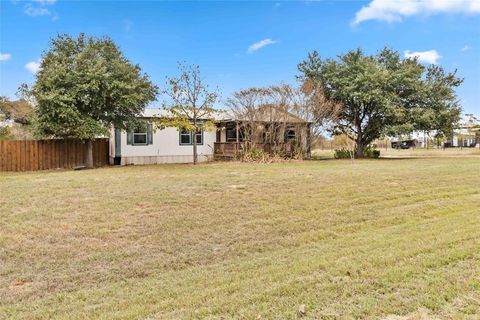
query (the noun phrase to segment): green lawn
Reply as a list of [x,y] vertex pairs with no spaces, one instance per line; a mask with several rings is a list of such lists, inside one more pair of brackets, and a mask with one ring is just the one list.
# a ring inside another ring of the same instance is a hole
[[[347,161],[311,161],[268,164],[216,163],[196,166],[177,165],[122,167],[93,170],[0,174],[0,319],[93,319],[290,319],[300,317],[308,319],[431,319],[480,319],[480,157],[453,158]],[[302,304],[306,313],[298,312]]]

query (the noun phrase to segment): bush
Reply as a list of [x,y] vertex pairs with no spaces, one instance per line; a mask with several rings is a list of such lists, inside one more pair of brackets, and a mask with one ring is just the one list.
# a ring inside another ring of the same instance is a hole
[[11,133],[11,129],[9,127],[5,126],[0,126],[0,140],[8,140],[13,138],[13,134]]
[[254,147],[244,147],[237,153],[236,159],[241,161],[248,162],[261,162],[266,163],[283,161],[287,158],[283,152],[277,152],[269,153],[262,148]]
[[268,153],[266,153],[263,149],[252,147],[254,148],[245,148],[239,152],[238,156],[240,161],[253,162],[266,162],[268,161],[270,157]]
[[[336,149],[335,152],[334,157],[337,159],[351,159],[352,157],[352,153],[353,151],[342,148],[343,149]],[[364,151],[364,157],[367,158],[375,158],[375,159],[380,157],[380,150],[378,150],[373,147],[369,146]]]
[[380,157],[380,150],[375,149],[375,146],[369,146],[365,149],[364,154],[364,156],[367,158],[375,158],[375,159]]
[[353,151],[342,148],[343,149],[336,149],[334,155],[335,159],[351,159],[352,157],[352,153]]

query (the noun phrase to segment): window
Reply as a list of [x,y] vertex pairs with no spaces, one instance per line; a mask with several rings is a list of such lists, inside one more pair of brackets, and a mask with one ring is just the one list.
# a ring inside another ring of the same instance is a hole
[[180,145],[190,145],[191,143],[191,133],[183,129],[180,132]]
[[226,130],[226,142],[235,142],[236,140],[236,128],[234,127],[227,127]]
[[145,124],[147,125],[142,125],[135,129],[127,132],[127,145],[133,145],[144,146],[148,145],[153,144],[153,129],[152,124]]
[[201,130],[194,134],[190,131],[185,131],[187,130],[183,129],[180,131],[179,138],[179,144],[182,145],[193,145],[193,138],[197,139],[196,140],[196,144],[199,145],[203,145],[203,130]]
[[[237,131],[235,126],[227,126],[226,129],[226,142],[236,142],[237,140]],[[244,139],[245,134],[244,129],[243,127],[239,127],[238,132],[239,136],[237,141],[242,142]]]
[[296,136],[295,130],[292,128],[287,128],[285,134],[285,139],[286,141],[290,141],[295,140]]
[[197,145],[202,145],[203,143],[203,131],[202,131],[195,133],[195,137]]
[[136,145],[144,144],[145,146],[147,143],[147,134],[146,130],[142,128],[143,129],[138,129],[134,130],[133,135],[133,144]]

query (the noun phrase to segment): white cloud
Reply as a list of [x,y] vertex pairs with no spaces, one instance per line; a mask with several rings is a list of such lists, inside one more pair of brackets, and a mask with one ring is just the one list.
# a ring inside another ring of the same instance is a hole
[[247,51],[248,53],[252,53],[266,46],[271,45],[276,43],[277,42],[269,38],[267,38],[253,44],[249,46]]
[[51,13],[48,9],[44,8],[36,7],[32,7],[31,5],[27,5],[26,4],[24,13],[32,17],[39,16],[51,15]]
[[11,54],[7,53],[0,53],[0,61],[6,61],[11,59]]
[[40,59],[36,60],[38,61],[34,61],[28,62],[25,66],[25,68],[33,74],[36,74],[40,69]]
[[410,58],[414,58],[416,57],[421,62],[432,64],[437,64],[438,61],[441,57],[437,51],[435,50],[411,52],[407,49],[404,53],[405,58],[409,59]]
[[424,15],[440,13],[457,13],[480,14],[480,0],[373,0],[367,5],[362,7],[356,14],[355,18],[351,23],[355,25],[368,20],[376,20],[390,22],[396,22],[400,21],[405,17],[422,14]]
[[466,46],[462,47],[461,51],[464,52],[469,50],[472,48],[468,45],[464,45]]
[[26,3],[24,7],[24,12],[28,15],[33,17],[40,16],[51,16],[53,21],[58,19],[58,14],[49,10],[47,7],[49,6],[53,6],[56,2],[56,0],[34,0],[29,3]]

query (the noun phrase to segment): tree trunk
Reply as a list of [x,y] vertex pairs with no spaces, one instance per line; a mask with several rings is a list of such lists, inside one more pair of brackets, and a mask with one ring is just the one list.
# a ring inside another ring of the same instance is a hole
[[196,138],[194,135],[193,148],[193,164],[196,165],[197,163],[197,145],[195,137]]
[[360,137],[358,139],[357,137],[355,153],[355,158],[364,158],[364,145]]
[[[307,126],[307,135],[306,139],[307,149],[307,158],[310,159],[311,157],[311,149],[312,139],[311,134],[312,136],[311,130],[311,126],[309,123]],[[323,144],[322,146],[322,151],[323,149]],[[302,143],[303,145],[303,140]],[[303,158],[303,153],[302,156]]]
[[196,165],[197,163],[197,146],[196,135],[197,131],[196,122],[194,118],[194,125],[195,131],[193,133],[193,164]]
[[364,147],[362,146],[358,146],[357,144],[357,148],[355,152],[355,156],[357,159],[364,158]]
[[89,139],[88,141],[87,139],[87,147],[86,164],[87,168],[93,169],[92,168],[94,167],[93,160],[93,140]]

